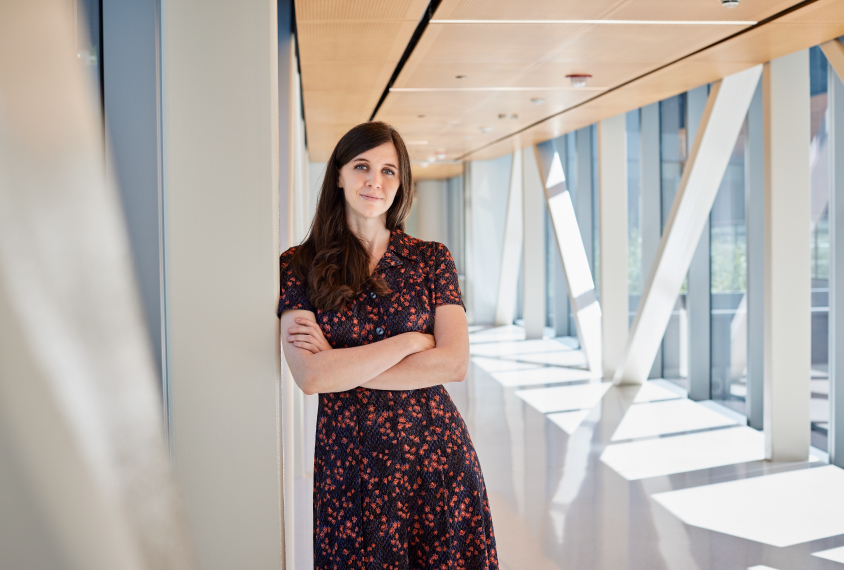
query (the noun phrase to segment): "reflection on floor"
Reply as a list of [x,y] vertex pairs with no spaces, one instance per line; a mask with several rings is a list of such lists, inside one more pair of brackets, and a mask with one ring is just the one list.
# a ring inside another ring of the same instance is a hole
[[582,355],[573,339],[526,341],[517,326],[472,331],[472,363],[467,381],[447,386],[471,432],[484,472],[492,508],[502,569],[579,570],[748,570],[844,569],[844,471],[817,460],[788,464],[764,462],[762,434],[742,424],[741,418],[714,403],[691,403],[673,383],[653,380],[642,387],[616,387],[593,378],[582,368]]

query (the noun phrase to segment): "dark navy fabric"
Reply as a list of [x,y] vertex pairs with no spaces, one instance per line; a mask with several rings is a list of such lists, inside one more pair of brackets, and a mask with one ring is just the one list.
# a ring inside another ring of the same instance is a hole
[[[438,569],[498,570],[497,554],[488,500],[481,469],[464,422],[443,385],[424,389],[393,392],[358,388],[344,392],[320,394],[314,467],[314,570],[431,570]],[[335,348],[359,346],[411,331],[433,334],[435,307],[446,304],[462,305],[456,269],[448,249],[440,243],[420,241],[399,231],[393,231],[387,251],[376,267],[392,291],[380,297],[367,289],[342,312],[316,310],[307,299],[305,288],[288,266],[295,247],[281,255],[281,291],[278,313],[297,308],[314,312],[327,340]]]

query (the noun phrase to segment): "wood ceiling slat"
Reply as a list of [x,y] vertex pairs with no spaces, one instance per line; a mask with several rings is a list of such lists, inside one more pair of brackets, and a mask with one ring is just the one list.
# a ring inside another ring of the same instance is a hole
[[373,0],[296,0],[296,17],[298,23],[316,20],[362,20],[375,21],[413,19],[415,15],[417,21],[428,4],[428,1],[419,1],[397,0],[393,1]]
[[621,19],[644,20],[762,20],[799,2],[793,0],[742,1],[737,7],[726,9],[716,0],[542,0],[520,1],[496,0],[444,0],[436,15],[436,19],[541,19],[545,20],[564,19]]
[[456,164],[432,164],[426,167],[417,164],[413,164],[411,169],[414,180],[439,179],[446,179],[463,174],[463,163]]
[[337,141],[348,129],[361,122],[368,120],[419,22],[428,5],[428,0],[295,0],[300,63],[302,72],[302,87],[310,157],[317,162],[326,160]]
[[[300,36],[299,42],[301,64],[306,65],[313,62],[350,63],[363,62],[367,63],[378,62],[384,63],[396,59],[394,53],[396,44],[400,45],[399,58],[406,45],[406,37],[401,38],[405,42],[397,41],[400,32],[408,27],[403,21],[395,22],[357,22],[302,23],[297,26]],[[367,38],[378,38],[378,41],[372,41]],[[415,23],[408,26],[415,29]]]
[[[529,24],[453,25],[431,24],[395,84],[395,88],[438,87],[451,89],[464,87],[558,87],[561,91],[471,92],[391,92],[376,117],[389,122],[408,136],[420,137],[425,125],[436,121],[460,124],[450,129],[451,137],[436,137],[438,146],[446,150],[447,159],[454,159],[481,145],[481,141],[492,140],[595,96],[594,88],[606,89],[633,79],[645,71],[669,63],[680,53],[690,53],[711,43],[713,37],[722,37],[740,29],[733,26],[686,26],[656,27],[648,25],[614,26]],[[566,75],[573,73],[591,73],[590,90],[573,90]],[[519,115],[517,120],[498,121],[499,113]],[[545,99],[541,107],[530,104],[532,98]],[[492,127],[492,133],[480,133],[481,127]]]
[[687,58],[675,64],[655,72],[613,92],[609,92],[595,100],[546,121],[510,138],[472,153],[470,159],[490,159],[512,151],[514,145],[523,146],[540,142],[594,123],[601,120],[683,92],[703,84],[719,80],[725,76],[840,36],[844,35],[844,4],[839,0],[820,0],[803,9]]
[[[423,160],[444,149],[449,160],[473,151],[472,159],[493,158],[520,146],[539,142],[717,79],[753,65],[844,34],[844,0],[821,0],[718,46],[702,49],[743,29],[732,25],[679,26],[436,24],[437,19],[510,19],[761,20],[799,3],[795,0],[744,1],[735,9],[724,9],[717,0],[482,0],[443,0],[396,82],[395,88],[536,87],[537,91],[500,91],[390,92],[375,118],[393,123],[407,140],[427,140],[429,144],[411,149],[414,159]],[[338,139],[351,126],[368,119],[429,2],[416,0],[296,0],[309,150],[314,160],[324,160]],[[565,74],[592,73],[591,86],[608,92],[570,90]],[[440,171],[432,165],[427,169],[413,168],[416,175],[430,177]],[[498,113],[517,113],[518,119],[498,120]],[[483,149],[484,144],[510,134],[508,139]],[[540,106],[529,103],[536,96],[546,101]],[[563,114],[529,126],[565,109]],[[491,133],[480,133],[481,126],[492,127]],[[675,61],[702,48],[701,53]]]

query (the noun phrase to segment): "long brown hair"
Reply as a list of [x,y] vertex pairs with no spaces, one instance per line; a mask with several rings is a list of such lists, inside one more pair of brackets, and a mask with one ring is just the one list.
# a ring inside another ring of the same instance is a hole
[[328,160],[314,218],[306,239],[296,250],[291,260],[291,267],[295,275],[305,284],[310,302],[319,310],[341,310],[368,286],[379,295],[390,292],[388,286],[379,276],[369,274],[370,256],[360,238],[348,227],[344,190],[338,187],[340,169],[362,153],[391,141],[398,153],[400,185],[387,214],[386,227],[391,231],[402,230],[412,204],[412,179],[409,155],[401,136],[392,126],[382,122],[368,122],[356,126],[346,133],[337,144]]

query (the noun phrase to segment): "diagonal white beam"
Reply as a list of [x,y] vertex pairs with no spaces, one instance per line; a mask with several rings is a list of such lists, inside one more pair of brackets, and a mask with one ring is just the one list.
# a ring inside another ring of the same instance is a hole
[[581,348],[586,358],[589,369],[599,378],[602,374],[602,355],[601,344],[602,340],[601,309],[596,296],[595,287],[572,201],[558,155],[552,145],[544,144],[535,147],[535,155],[544,183],[546,202],[560,256]]
[[840,78],[844,79],[844,45],[837,39],[820,44],[820,47],[827,59],[829,64]]
[[644,382],[653,363],[690,264],[739,134],[762,70],[762,66],[758,66],[725,78],[712,86],[706,108],[676,195],[633,323],[627,341],[625,353],[614,377],[615,384]]
[[515,316],[519,267],[521,259],[523,238],[523,183],[522,152],[518,151],[513,154],[512,161],[502,255],[501,267],[499,279],[495,318],[495,325],[500,326],[513,324]]

